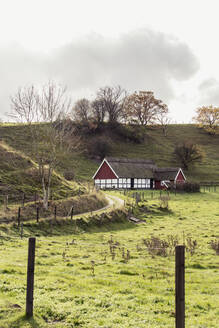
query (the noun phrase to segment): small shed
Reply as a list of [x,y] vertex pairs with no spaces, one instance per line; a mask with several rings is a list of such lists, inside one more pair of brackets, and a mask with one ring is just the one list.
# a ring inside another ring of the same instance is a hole
[[158,168],[153,160],[148,159],[134,159],[120,158],[106,157],[102,162],[93,176],[94,182],[97,187],[101,189],[159,189],[168,188],[168,183],[183,183],[186,179],[184,174],[181,168]]
[[155,171],[154,178],[155,176],[155,189],[162,189],[169,188],[167,187],[171,184],[184,183],[186,180],[186,178],[181,168],[172,168],[168,167],[170,168],[157,168]]

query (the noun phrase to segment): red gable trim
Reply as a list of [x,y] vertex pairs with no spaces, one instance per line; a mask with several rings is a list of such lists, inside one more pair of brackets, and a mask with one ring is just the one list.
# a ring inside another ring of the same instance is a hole
[[186,179],[186,178],[181,168],[180,168],[175,178],[175,181],[180,180],[178,181],[182,181],[182,179],[179,179],[182,177],[185,181]]
[[102,177],[102,179],[114,179],[119,178],[118,176],[110,165],[106,159],[104,159],[101,164],[100,166],[96,172],[93,177],[93,179],[98,179]]

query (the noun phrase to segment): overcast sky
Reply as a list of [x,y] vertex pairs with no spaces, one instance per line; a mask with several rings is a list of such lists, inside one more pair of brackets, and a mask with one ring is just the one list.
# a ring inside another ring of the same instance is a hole
[[218,0],[109,0],[0,0],[0,77],[1,81],[0,94],[0,117],[7,120],[5,113],[10,111],[10,95],[14,94],[19,87],[34,83],[38,85],[49,80],[54,80],[67,86],[74,101],[82,97],[93,99],[98,88],[108,85],[112,86],[120,85],[130,92],[141,90],[149,90],[154,91],[155,97],[159,98],[168,104],[173,121],[182,122],[190,122],[195,114],[195,109],[201,105],[211,105],[219,106],[219,50],[218,41],[219,21],[218,17],[219,5]]

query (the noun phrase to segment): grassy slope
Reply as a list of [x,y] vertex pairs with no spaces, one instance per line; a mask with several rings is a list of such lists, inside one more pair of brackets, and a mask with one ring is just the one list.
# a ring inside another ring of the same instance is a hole
[[[207,134],[202,130],[193,125],[170,125],[168,131],[167,137],[163,137],[161,129],[157,128],[147,128],[146,131],[147,134],[145,142],[141,144],[128,143],[123,141],[117,137],[113,136],[111,139],[112,145],[112,156],[116,156],[134,158],[149,158],[154,160],[158,166],[175,166],[180,164],[175,162],[174,161],[172,155],[175,145],[185,140],[189,140],[202,146],[202,147],[206,154],[206,156],[203,162],[190,169],[186,174],[187,177],[195,181],[210,181],[219,180],[217,177],[217,173],[219,170],[219,159],[218,155],[219,151],[219,136],[213,137]],[[70,153],[62,158],[58,169],[60,173],[70,170],[74,170],[76,179],[81,181],[90,180],[98,166],[98,163],[87,158],[81,154],[76,156],[72,153]],[[30,149],[31,145],[28,141],[28,133],[26,127],[21,125],[8,125],[4,126],[0,126],[0,138],[12,147],[25,153],[30,155]]]
[[[35,191],[39,195],[41,195],[41,184],[38,175],[37,165],[31,157],[28,158],[29,152],[24,153],[21,145],[24,145],[24,139],[29,148],[28,137],[27,135],[23,140],[23,133],[16,134],[16,126],[12,126],[9,134],[4,135],[1,130],[0,153],[0,196],[5,195],[9,195],[9,201],[20,201],[22,197],[22,193],[25,193],[26,199],[33,200]],[[78,193],[79,187],[77,183],[66,181],[61,175],[56,172],[54,172],[51,185],[54,198],[59,198],[72,196]],[[10,133],[12,137],[10,139]],[[14,140],[11,143],[10,140]]]
[[[15,150],[27,155],[31,156],[31,145],[29,135],[29,131],[25,125],[13,124],[9,124],[5,125],[0,125],[0,141],[2,140],[3,142],[11,147]],[[61,174],[69,170],[73,170],[76,176],[76,180],[84,181],[90,179],[91,174],[96,168],[96,163],[88,160],[81,155],[76,154],[69,152],[69,154],[65,154],[64,158],[62,153],[62,158],[60,158],[60,163],[58,169]]]
[[[151,198],[151,192],[145,191],[145,206],[149,209],[140,215],[145,220],[147,224],[136,225],[129,223],[113,225],[106,227],[93,229],[91,233],[75,234],[74,225],[68,225],[55,229],[53,235],[45,236],[43,232],[27,226],[24,231],[25,237],[22,241],[15,230],[6,233],[1,227],[1,254],[0,271],[1,275],[0,294],[0,326],[5,328],[12,327],[82,327],[86,328],[101,327],[115,328],[146,327],[174,327],[174,256],[170,255],[166,257],[156,256],[151,256],[142,242],[144,238],[154,236],[167,240],[169,236],[177,236],[179,244],[185,241],[190,237],[199,243],[194,256],[186,252],[186,326],[193,328],[218,328],[219,288],[218,272],[219,266],[218,256],[209,246],[210,241],[219,236],[218,225],[219,206],[218,201],[219,193],[205,193],[189,195],[183,194],[172,195],[169,204],[171,212],[159,211],[159,193],[154,193],[154,199]],[[35,305],[35,314],[34,321],[29,322],[24,319],[25,299],[27,243],[26,237],[38,231],[36,256],[35,291],[34,299]],[[115,257],[111,256],[110,241],[115,245]],[[130,250],[130,258],[127,262],[122,254],[127,254]]]
[[145,144],[137,145],[133,145],[122,143],[115,145],[113,155],[119,156],[127,154],[128,157],[145,158],[151,158],[156,162],[159,167],[172,166],[180,165],[174,161],[172,155],[175,145],[185,140],[188,140],[201,145],[206,154],[206,156],[203,162],[198,164],[187,172],[185,172],[188,178],[195,181],[210,181],[219,180],[217,173],[219,170],[219,136],[212,137],[208,135],[202,130],[193,125],[170,125],[168,129],[168,133],[167,137],[163,137],[161,129],[148,129],[148,137]]

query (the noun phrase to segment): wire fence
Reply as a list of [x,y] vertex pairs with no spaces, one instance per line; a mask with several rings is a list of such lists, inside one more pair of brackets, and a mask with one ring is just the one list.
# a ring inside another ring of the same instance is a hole
[[[164,247],[147,247],[144,243],[134,244],[130,242],[126,244],[124,240],[120,245],[112,236],[101,241],[89,241],[78,236],[74,236],[65,241],[57,240],[54,236],[49,238],[41,237],[37,238],[36,245],[35,274],[35,293],[39,289],[45,288],[48,298],[52,297],[52,293],[57,287],[53,286],[49,278],[62,279],[64,286],[69,286],[73,283],[79,287],[87,283],[87,291],[83,292],[87,295],[92,285],[100,280],[103,285],[113,286],[119,289],[121,294],[124,287],[124,293],[131,293],[130,288],[134,288],[137,294],[141,288],[147,296],[153,297],[154,306],[159,308],[159,302],[169,302],[168,309],[172,308],[173,317],[176,319],[175,297],[176,297],[176,269],[175,246],[167,247],[170,251],[164,256],[156,255],[156,251],[162,251]],[[194,253],[187,252],[185,247],[185,263],[184,272],[185,276],[184,289],[185,295],[184,299],[186,308],[185,313],[189,313],[193,306],[197,306],[197,312],[203,302],[210,305],[212,310],[219,305],[219,272],[218,260],[214,261],[214,265],[209,268],[206,262],[213,250],[207,247],[200,250],[196,249]],[[3,243],[0,247],[2,255],[8,254],[7,258],[3,256],[0,262],[0,268],[1,276],[4,274],[14,276],[14,285],[11,286],[15,293],[25,287],[18,273],[26,268],[26,259],[27,237],[21,238],[14,236],[8,237],[0,236]],[[12,263],[14,248],[16,246],[16,260]],[[64,296],[67,287],[59,292]],[[4,290],[5,286],[0,283],[0,289]],[[159,312],[160,321],[163,314]],[[34,304],[37,306],[37,297]],[[183,320],[182,313],[179,317]]]

